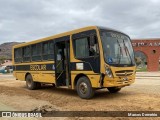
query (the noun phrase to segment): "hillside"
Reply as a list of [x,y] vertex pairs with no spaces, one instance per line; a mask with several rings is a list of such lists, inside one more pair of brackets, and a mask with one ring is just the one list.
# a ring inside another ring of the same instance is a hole
[[0,58],[11,59],[12,57],[12,46],[13,46],[21,43],[17,42],[5,42],[7,43],[0,44]]

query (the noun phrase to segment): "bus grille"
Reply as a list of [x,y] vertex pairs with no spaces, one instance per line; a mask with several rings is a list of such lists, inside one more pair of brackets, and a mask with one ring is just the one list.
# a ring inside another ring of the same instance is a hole
[[129,76],[133,74],[133,70],[123,70],[121,71],[117,71],[115,72],[116,76]]

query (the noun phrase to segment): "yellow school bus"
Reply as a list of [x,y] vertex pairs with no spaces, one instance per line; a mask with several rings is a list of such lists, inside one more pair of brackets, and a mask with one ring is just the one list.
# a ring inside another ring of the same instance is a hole
[[130,38],[129,36],[121,32],[116,30],[103,27],[95,26],[90,26],[82,28],[59,34],[45,38],[25,43],[20,44],[13,46],[12,55],[14,69],[13,73],[16,79],[26,81],[27,88],[31,90],[39,88],[43,84],[52,84],[56,87],[71,89],[75,89],[80,97],[84,99],[88,99],[92,97],[97,89],[107,88],[111,93],[115,93],[121,90],[121,88],[129,85],[135,82],[135,77],[136,67],[135,65],[134,54]]

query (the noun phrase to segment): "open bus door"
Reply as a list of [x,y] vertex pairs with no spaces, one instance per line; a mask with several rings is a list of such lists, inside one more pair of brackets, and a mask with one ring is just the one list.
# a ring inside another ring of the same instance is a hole
[[64,86],[69,87],[67,88],[71,87],[70,71],[69,67],[70,63],[70,56],[69,58],[70,54],[70,44],[69,40],[65,40],[63,41],[56,41],[55,46],[55,64],[56,68],[55,66],[56,81],[56,85],[57,87]]

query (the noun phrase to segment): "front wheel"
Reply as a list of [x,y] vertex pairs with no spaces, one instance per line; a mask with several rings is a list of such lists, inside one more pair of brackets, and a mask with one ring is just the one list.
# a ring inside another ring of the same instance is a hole
[[122,89],[118,87],[109,87],[106,89],[108,89],[110,93],[116,93],[120,91]]
[[93,97],[94,95],[94,89],[93,89],[89,80],[87,77],[82,77],[80,78],[79,78],[76,86],[77,92],[79,96],[83,99],[89,99]]

